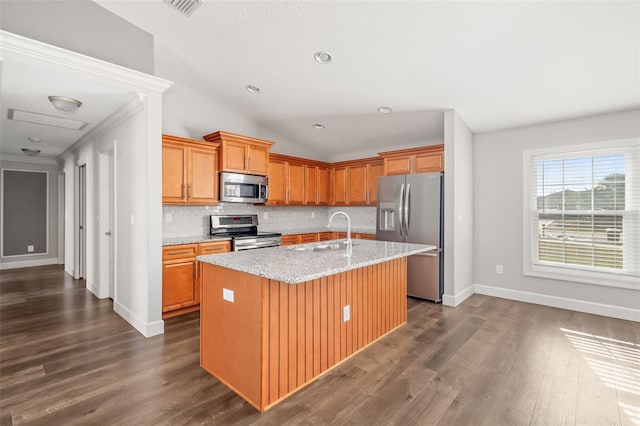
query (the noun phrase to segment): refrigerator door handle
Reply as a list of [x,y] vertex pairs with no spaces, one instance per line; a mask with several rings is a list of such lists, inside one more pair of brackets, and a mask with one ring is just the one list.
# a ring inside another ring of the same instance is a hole
[[401,183],[399,202],[399,219],[398,217],[399,222],[400,236],[404,235],[404,195],[405,197],[404,189],[405,185]]
[[405,235],[407,235],[408,237],[409,231],[409,214],[410,190],[411,184],[407,184],[406,192],[405,196],[404,217]]

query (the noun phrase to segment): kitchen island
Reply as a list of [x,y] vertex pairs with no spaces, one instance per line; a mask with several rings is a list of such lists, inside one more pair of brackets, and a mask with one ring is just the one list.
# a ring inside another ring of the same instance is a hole
[[405,323],[407,316],[406,285],[406,256],[433,250],[434,246],[388,242],[359,240],[353,242],[351,253],[336,241],[255,250],[198,257],[202,278],[201,315],[201,366],[233,390],[261,412],[276,404],[365,347]]

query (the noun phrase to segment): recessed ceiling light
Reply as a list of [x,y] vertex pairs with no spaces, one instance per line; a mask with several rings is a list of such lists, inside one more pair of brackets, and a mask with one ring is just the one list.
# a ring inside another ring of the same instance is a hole
[[247,91],[253,94],[259,94],[261,90],[260,89],[260,88],[254,85],[246,85],[245,87]]
[[314,124],[313,123],[313,128],[317,130],[320,130],[325,129],[325,125],[318,123]]
[[71,112],[77,110],[82,104],[82,102],[76,99],[71,98],[62,96],[49,96],[48,98],[54,107],[59,110],[65,112]]
[[39,138],[31,137],[27,137],[28,141],[36,143],[40,143],[42,140]]
[[22,148],[21,151],[25,154],[29,156],[34,156],[38,155],[41,151],[36,149],[34,149]]
[[388,114],[392,112],[392,108],[384,106],[382,106],[377,109],[379,113],[386,114]]
[[331,55],[327,53],[322,51],[319,51],[315,53],[314,57],[315,61],[322,64],[326,64],[331,63],[332,59]]

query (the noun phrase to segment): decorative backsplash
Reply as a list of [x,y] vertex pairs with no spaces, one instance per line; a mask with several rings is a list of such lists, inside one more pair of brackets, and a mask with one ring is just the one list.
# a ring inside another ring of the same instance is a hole
[[329,215],[336,211],[343,211],[350,216],[353,228],[375,228],[375,207],[332,207],[310,206],[255,206],[251,204],[235,203],[221,203],[216,206],[181,206],[167,205],[163,206],[163,238],[204,235],[209,233],[209,216],[213,214],[258,214],[259,229],[265,231],[300,230],[326,227]]

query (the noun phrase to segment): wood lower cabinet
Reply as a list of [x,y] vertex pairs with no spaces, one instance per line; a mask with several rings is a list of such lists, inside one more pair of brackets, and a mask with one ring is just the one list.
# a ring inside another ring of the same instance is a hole
[[[323,241],[346,238],[346,232],[327,231],[327,232],[284,235],[281,238],[281,245],[289,245],[313,242],[319,241]],[[352,233],[352,239],[361,239],[376,240],[376,234],[359,233]]]
[[167,135],[163,135],[162,153],[163,177],[162,185],[163,204],[209,205],[217,203],[218,199],[217,175],[218,153],[218,143],[199,141]]
[[396,175],[433,172],[444,172],[444,144],[424,147],[394,151],[382,152],[378,154],[384,159],[384,175]]
[[162,305],[163,319],[198,310],[200,302],[200,288],[201,282],[198,270],[199,266],[195,256],[200,255],[228,252],[230,248],[230,241],[220,241],[207,243],[170,246],[163,248],[163,290]]
[[203,136],[204,140],[220,143],[220,154],[219,167],[220,171],[251,174],[267,176],[269,173],[269,151],[274,142],[225,132],[219,131]]

